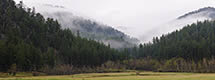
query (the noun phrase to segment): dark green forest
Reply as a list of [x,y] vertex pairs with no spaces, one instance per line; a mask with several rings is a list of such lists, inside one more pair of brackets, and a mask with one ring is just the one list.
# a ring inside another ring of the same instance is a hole
[[137,47],[130,49],[126,49],[128,50],[124,53],[128,52],[131,56],[133,58],[129,60],[124,60],[128,62],[131,61],[130,63],[134,63],[133,65],[126,63],[127,65],[134,67],[137,69],[149,70],[158,71],[163,71],[184,72],[215,72],[215,25],[215,21],[214,21],[204,20],[206,21],[194,23],[190,25],[188,25],[181,29],[165,35],[163,35],[160,37],[154,37],[152,41],[152,42],[141,44]]
[[[17,4],[12,0],[1,0],[0,3],[0,72],[7,72],[12,70],[19,71],[35,71],[46,72],[55,71],[59,74],[66,74],[84,72],[102,72],[115,69],[121,70],[132,69],[139,70],[162,71],[172,71],[195,72],[215,72],[215,58],[214,60],[215,52],[215,21],[211,21],[207,20],[203,22],[198,22],[194,24],[185,26],[184,28],[162,36],[160,37],[155,37],[152,42],[141,44],[139,46],[132,48],[128,48],[120,50],[114,49],[101,43],[88,39],[79,37],[79,32],[75,32],[78,34],[73,34],[70,29],[61,29],[61,25],[59,24],[57,20],[50,18],[45,19],[41,14],[35,12],[35,8],[27,8],[23,6],[23,1]],[[77,69],[81,68],[81,70]]]
[[40,14],[35,12],[35,10],[33,9],[23,7],[23,3],[21,1],[17,6],[13,0],[1,0],[0,3],[0,71],[4,71],[9,69],[12,64],[16,64],[17,68],[22,71],[27,71],[40,68],[46,65],[53,67],[58,64],[65,64],[79,66],[96,66],[101,64],[109,60],[113,61],[122,59],[120,55],[123,55],[118,51],[110,48],[110,47],[98,42],[79,37],[78,31],[76,36],[73,35],[70,29],[62,29],[57,20],[52,19],[50,18],[46,19]]
[[199,61],[205,59],[203,58],[209,59],[213,58],[215,55],[215,21],[211,21],[207,20],[203,22],[199,22],[186,26],[180,30],[177,30],[171,33],[164,35],[160,36],[162,37],[157,37],[153,38],[153,41],[149,43],[139,45],[139,48],[137,49],[133,49],[133,51],[136,51],[135,55],[136,58],[140,58],[149,56],[155,59],[162,60],[170,59],[175,58],[183,58],[186,60],[190,60]]

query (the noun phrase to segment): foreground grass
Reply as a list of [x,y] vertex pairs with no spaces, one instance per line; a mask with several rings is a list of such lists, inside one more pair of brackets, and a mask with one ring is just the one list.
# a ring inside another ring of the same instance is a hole
[[[136,75],[136,73],[134,72],[123,72],[121,73],[98,73],[80,74],[73,75],[55,76],[42,76],[34,77],[30,75],[26,76],[27,75],[19,75],[16,77],[4,77],[0,76],[0,80],[215,80],[215,74],[209,73],[205,74],[195,73],[169,73],[151,72],[141,72],[140,75]],[[0,75],[2,75],[1,73]]]

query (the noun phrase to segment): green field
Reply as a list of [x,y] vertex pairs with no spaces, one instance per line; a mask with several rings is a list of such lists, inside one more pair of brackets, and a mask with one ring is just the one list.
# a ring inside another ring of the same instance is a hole
[[19,74],[15,77],[3,77],[3,74],[1,74],[1,76],[0,80],[215,80],[215,74],[211,73],[192,73],[173,73],[167,72],[169,73],[151,72],[141,72],[140,75],[136,75],[136,73],[134,72],[123,72],[121,73],[98,73],[80,74],[73,75],[57,76],[42,76],[34,77],[30,75],[23,75]]

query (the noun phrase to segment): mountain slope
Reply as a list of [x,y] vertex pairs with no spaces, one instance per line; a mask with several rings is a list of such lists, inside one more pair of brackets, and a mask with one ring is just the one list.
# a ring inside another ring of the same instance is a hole
[[[139,55],[136,57],[143,57],[152,56],[153,58],[164,59],[169,59],[177,57],[181,57],[186,59],[189,60],[194,60],[196,61],[201,60],[204,58],[210,58],[215,56],[215,51],[214,53],[215,45],[215,26],[214,28],[215,22],[214,23],[215,15],[215,8],[211,7],[207,7],[194,11],[193,11],[181,16],[174,20],[164,25],[160,25],[161,27],[157,29],[151,30],[157,33],[154,34],[159,34],[158,37],[153,38],[152,43],[148,43],[144,45],[144,46],[137,55]],[[161,34],[166,34],[164,35],[159,35]]]
[[215,8],[211,7],[204,7],[206,8],[201,8],[198,10],[190,12],[177,18],[178,19],[182,19],[194,16],[197,17],[205,17],[211,19],[215,19]]
[[[78,34],[76,33],[79,32],[80,36],[86,38],[94,40],[100,42],[102,42],[107,45],[110,45],[110,47],[115,48],[124,48],[136,46],[139,42],[139,40],[131,37],[118,30],[114,29],[113,27],[102,24],[99,23],[92,20],[77,16],[73,14],[73,12],[67,9],[63,6],[57,5],[47,4],[43,4],[43,3],[41,4],[31,4],[30,6],[34,6],[38,12],[39,12],[45,16],[46,18],[49,17],[53,18],[58,20],[58,21],[62,26],[63,30],[64,29],[68,28],[72,30],[74,34]],[[29,6],[30,5],[26,4],[27,5]]]
[[61,12],[44,12],[43,14],[47,17],[51,17],[57,19],[62,26],[65,26],[62,28],[68,28],[75,32],[77,32],[73,34],[77,34],[78,31],[80,35],[80,36],[86,38],[94,40],[105,43],[106,45],[110,45],[110,47],[115,48],[121,48],[132,47],[136,45],[139,41],[137,39],[129,37],[129,36],[109,26],[97,23],[97,22],[87,19],[85,19],[81,17],[74,16],[72,13],[60,11]]
[[100,65],[108,61],[114,61],[120,59],[124,59],[119,56],[123,54],[116,50],[97,42],[92,40],[88,40],[84,38],[80,38],[79,36],[74,36],[71,31],[72,30],[66,29],[62,29],[59,23],[55,20],[51,18],[45,19],[41,14],[37,13],[33,10],[23,7],[23,3],[15,5],[15,2],[12,0],[0,0],[0,71],[8,71],[13,64],[20,72],[26,71],[39,70],[42,68],[49,66],[53,68],[59,65],[67,65],[80,66],[78,67],[85,66],[95,66]]
[[211,21],[205,20],[207,21],[199,22],[198,22],[194,24],[186,26],[180,30],[177,30],[173,32],[162,36],[158,38],[159,37],[154,38],[152,43],[145,44],[141,49],[138,57],[145,57],[150,56],[154,58],[161,59],[169,59],[177,57],[179,57],[183,58],[187,60],[191,60],[198,61],[203,59],[204,58],[213,58],[215,55],[215,50],[214,52],[215,46],[215,21]]
[[204,7],[206,8],[201,8],[197,10],[190,12],[187,13],[179,17],[170,23],[171,24],[173,24],[173,26],[181,27],[185,26],[189,24],[196,23],[198,21],[210,20],[214,20],[215,18],[215,8],[211,7]]
[[[189,12],[179,17],[178,17],[175,19],[163,24],[159,25],[157,25],[157,27],[152,29],[152,30],[149,31],[150,34],[147,34],[153,36],[161,36],[163,34],[167,34],[173,32],[173,31],[182,29],[183,27],[191,24],[196,23],[199,21],[210,20],[214,20],[215,18],[215,8],[211,7],[204,7],[206,8],[201,8],[197,10]],[[152,39],[152,38],[151,36],[148,40],[147,38],[147,41],[151,41]],[[146,36],[148,36],[146,35],[144,35],[143,34],[143,39]]]

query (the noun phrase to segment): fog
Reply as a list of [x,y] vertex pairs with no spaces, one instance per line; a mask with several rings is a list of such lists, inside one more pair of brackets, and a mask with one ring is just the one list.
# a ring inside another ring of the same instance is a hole
[[[22,0],[25,4],[29,7],[35,6],[36,10],[39,11],[53,11],[45,8],[41,8],[40,5],[45,5],[47,6],[59,8],[59,10],[62,10],[69,11],[75,15],[81,16],[92,19],[101,23],[109,25],[133,37],[134,37],[138,38],[144,42],[151,40],[154,36],[163,34],[168,32],[169,28],[162,28],[167,24],[172,21],[176,18],[188,12],[199,9],[204,7],[211,6],[213,7],[215,4],[215,0]],[[171,31],[172,31],[179,28],[175,27],[177,28],[171,28],[170,32]],[[17,2],[21,0],[19,0],[15,0]],[[170,27],[172,26],[167,26]]]

